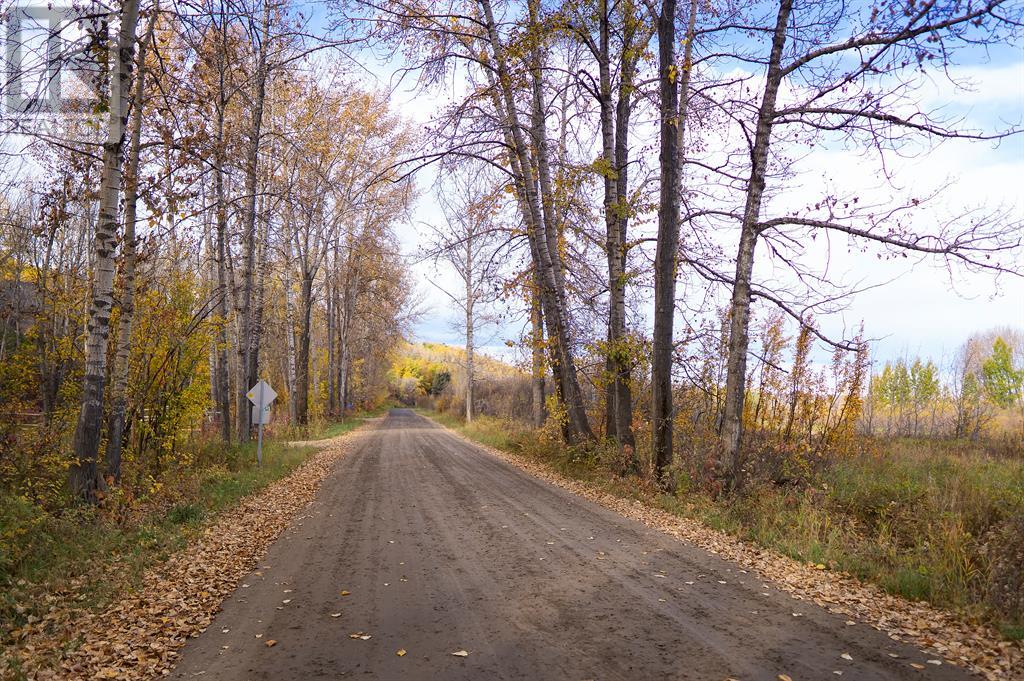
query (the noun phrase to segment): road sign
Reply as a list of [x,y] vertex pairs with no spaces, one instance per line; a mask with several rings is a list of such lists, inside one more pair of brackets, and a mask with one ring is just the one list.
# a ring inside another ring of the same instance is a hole
[[255,405],[265,407],[274,401],[277,395],[271,386],[262,379],[260,379],[246,394],[247,398]]
[[271,405],[267,404],[262,410],[254,404],[252,407],[252,419],[251,423],[254,425],[262,425],[270,423],[271,413]]
[[258,434],[257,455],[258,465],[262,466],[263,425],[269,421],[270,411],[270,405],[278,394],[262,378],[246,393],[247,398],[253,403],[252,422],[258,425]]

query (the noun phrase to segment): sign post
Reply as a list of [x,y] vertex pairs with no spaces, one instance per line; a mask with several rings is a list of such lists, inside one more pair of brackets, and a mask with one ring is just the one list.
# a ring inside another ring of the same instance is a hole
[[257,458],[258,466],[262,467],[262,457],[263,425],[268,419],[270,411],[269,407],[277,395],[273,388],[261,378],[246,394],[247,398],[254,404],[254,414],[258,427]]

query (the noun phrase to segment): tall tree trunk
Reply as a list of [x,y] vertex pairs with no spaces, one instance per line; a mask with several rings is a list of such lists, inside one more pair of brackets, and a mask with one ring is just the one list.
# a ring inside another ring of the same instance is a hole
[[467,365],[466,388],[465,396],[466,402],[466,419],[467,423],[472,421],[474,414],[474,383],[475,379],[474,370],[474,354],[473,305],[471,301],[467,304],[466,315],[467,332],[466,337],[466,359]]
[[[219,153],[219,160],[215,162],[216,228],[217,270],[218,291],[217,295],[218,325],[218,336],[216,366],[216,374],[218,409],[221,425],[221,435],[223,442],[228,443],[231,438],[231,424],[228,352],[229,342],[228,328],[229,322],[229,289],[231,285],[227,269],[228,248],[226,195],[224,184],[223,155]],[[219,145],[223,149],[224,114],[222,110],[218,115]]]
[[224,170],[226,151],[225,128],[226,109],[228,104],[226,74],[227,27],[223,15],[220,27],[220,41],[218,59],[218,72],[219,84],[216,107],[214,170],[214,181],[216,220],[217,303],[218,319],[217,330],[218,334],[216,355],[215,380],[217,387],[215,393],[221,428],[221,437],[224,444],[231,441],[231,422],[228,356],[229,290],[233,285],[228,270],[227,202]]
[[258,221],[256,265],[256,274],[252,317],[251,334],[253,341],[249,359],[251,372],[250,377],[252,386],[259,378],[260,354],[265,312],[266,282],[268,263],[269,219],[266,210],[266,196],[261,194],[258,214]]
[[720,468],[727,473],[727,480],[733,490],[741,487],[743,466],[741,444],[742,421],[747,354],[749,342],[749,329],[752,277],[755,247],[759,233],[760,210],[765,186],[771,133],[778,92],[782,77],[781,62],[793,0],[780,0],[769,60],[762,102],[759,109],[755,136],[751,154],[751,173],[747,185],[747,192],[736,265],[736,271],[730,308],[730,330],[725,399],[720,436],[721,457],[719,463]]
[[474,414],[474,335],[474,305],[476,294],[474,288],[475,284],[473,276],[473,239],[469,238],[465,244],[466,261],[465,272],[465,285],[466,303],[465,308],[466,342],[465,348],[466,356],[466,384],[465,397],[466,403],[465,412],[467,424],[472,421]]
[[632,397],[630,383],[630,365],[623,346],[626,339],[625,312],[625,279],[628,214],[628,167],[629,157],[628,134],[636,60],[633,42],[635,23],[631,2],[623,3],[623,34],[620,59],[620,78],[617,102],[613,102],[612,89],[610,43],[610,10],[607,0],[600,0],[600,36],[599,40],[600,100],[604,168],[605,212],[609,299],[608,342],[606,369],[610,382],[607,395],[606,414],[606,435],[615,438],[620,447],[636,445],[632,429]]
[[[567,418],[567,440],[572,443],[595,439],[586,414],[584,401],[577,374],[568,326],[569,322],[564,270],[559,249],[559,222],[548,158],[546,122],[546,109],[543,94],[543,79],[541,47],[538,40],[533,49],[531,59],[532,106],[531,111],[531,128],[541,194],[541,208],[548,264],[554,283],[553,296],[557,314],[554,318],[556,328],[553,336],[556,342],[554,348],[561,364],[561,382],[560,391]],[[541,32],[539,21],[539,0],[529,2],[530,26],[538,36]]]
[[672,377],[673,335],[676,273],[679,230],[679,138],[676,127],[679,123],[678,90],[675,71],[675,22],[676,0],[663,0],[657,26],[659,49],[660,143],[660,194],[654,280],[654,324],[652,340],[652,441],[656,472],[663,485],[668,482],[666,474],[673,456],[673,410]]
[[[211,301],[215,301],[219,286],[212,283],[218,281],[217,254],[213,232],[213,223],[208,212],[204,219],[204,237],[207,259],[207,270],[208,281],[215,287],[211,293]],[[209,347],[210,393],[214,406],[217,407],[220,403],[218,375],[218,343],[211,343]],[[203,205],[207,205],[206,187],[204,183],[200,188]]]
[[345,333],[345,340],[343,356],[343,394],[346,405],[351,405],[354,401],[352,393],[352,350],[353,344],[351,336],[362,278],[360,272],[357,268],[353,273],[349,298],[347,299]]
[[297,388],[296,367],[297,363],[295,341],[295,313],[294,294],[292,288],[293,284],[291,274],[293,270],[291,239],[285,238],[286,255],[285,274],[283,285],[285,290],[286,314],[285,322],[286,326],[286,379],[289,398],[289,423],[293,425],[297,424],[297,407],[296,392]]
[[296,356],[296,393],[295,398],[297,423],[303,425],[308,423],[308,405],[310,380],[309,369],[311,330],[312,294],[313,279],[309,273],[304,272],[300,290],[300,324],[299,339]]
[[606,230],[605,246],[608,270],[609,304],[605,371],[607,379],[606,402],[605,437],[618,440],[617,403],[617,350],[620,340],[618,318],[618,295],[621,291],[622,273],[619,268],[621,260],[617,257],[623,246],[618,242],[619,230],[616,218],[617,208],[617,182],[614,155],[615,150],[614,105],[612,97],[610,46],[610,11],[607,0],[599,0],[598,5],[599,38],[598,47],[600,124],[602,141],[602,165],[600,169],[604,187],[604,200],[603,205]]
[[691,0],[690,5],[682,69],[676,70],[674,45],[676,3],[672,0],[664,0],[657,27],[659,46],[660,134],[660,158],[661,180],[658,218],[659,222],[655,262],[655,312],[652,342],[652,441],[656,473],[662,485],[671,485],[667,473],[673,457],[674,411],[672,389],[672,373],[674,342],[675,293],[678,259],[682,153],[686,120],[697,7],[697,0]]
[[[552,371],[568,418],[563,430],[566,440],[570,443],[592,440],[593,436],[585,412],[569,340],[567,325],[568,318],[564,290],[564,278],[557,259],[557,237],[553,220],[549,223],[545,216],[552,217],[554,207],[547,164],[539,55],[536,49],[532,58],[531,78],[533,86],[531,132],[542,193],[551,200],[542,201],[538,193],[533,167],[534,161],[529,152],[515,105],[512,80],[503,46],[498,36],[490,0],[480,0],[484,12],[488,37],[497,67],[497,79],[503,103],[499,111],[503,116],[503,130],[512,143],[513,172],[517,177],[517,190],[521,192],[521,206],[533,255],[543,283],[541,292],[545,323],[547,327]],[[530,2],[531,23],[536,25],[536,0]]]
[[250,122],[250,134],[246,156],[245,189],[242,230],[244,252],[242,292],[240,302],[240,326],[238,343],[239,363],[239,384],[237,388],[238,441],[244,442],[250,440],[251,414],[246,394],[251,386],[258,380],[258,355],[259,339],[254,330],[254,312],[252,302],[255,295],[254,290],[256,235],[256,196],[259,183],[259,151],[266,92],[268,39],[269,35],[269,0],[264,0],[261,30]]
[[[338,353],[337,349],[338,335],[338,320],[340,316],[338,301],[338,292],[335,277],[327,275],[325,285],[326,289],[327,353],[327,412],[332,416],[339,415],[337,374]],[[337,272],[337,250],[335,246],[333,272]]]
[[124,0],[121,6],[119,31],[114,76],[111,80],[111,98],[106,141],[103,146],[103,162],[99,214],[93,245],[94,266],[85,347],[85,372],[82,402],[74,437],[75,462],[69,471],[69,482],[74,493],[88,500],[95,500],[97,487],[102,484],[97,471],[103,414],[110,318],[113,301],[113,286],[118,228],[118,213],[121,184],[121,166],[127,114],[127,101],[131,81],[139,6],[138,0]]
[[534,427],[539,428],[543,426],[547,416],[545,401],[545,373],[543,344],[544,340],[543,323],[543,314],[538,291],[540,284],[536,280],[536,269],[534,269],[535,286],[531,298],[531,350],[532,366],[531,377],[532,399],[532,417]]
[[348,389],[349,385],[349,359],[350,355],[349,342],[349,335],[354,308],[355,298],[354,282],[356,281],[356,275],[353,271],[353,263],[354,259],[351,249],[346,261],[344,284],[342,294],[341,316],[339,327],[338,385],[342,414],[348,409],[349,405]]
[[131,350],[131,339],[135,309],[136,228],[141,136],[144,107],[145,69],[146,47],[152,38],[156,17],[156,13],[149,19],[145,36],[139,45],[133,102],[135,110],[130,133],[130,142],[125,181],[124,216],[124,231],[122,251],[122,292],[120,302],[120,315],[112,385],[112,405],[105,463],[106,474],[118,484],[121,479],[121,458],[125,426],[126,396]]

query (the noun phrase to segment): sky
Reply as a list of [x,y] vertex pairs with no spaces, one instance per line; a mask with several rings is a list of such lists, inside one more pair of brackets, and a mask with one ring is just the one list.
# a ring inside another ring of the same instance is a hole
[[[829,262],[829,271],[847,281],[857,281],[870,288],[854,296],[843,311],[816,319],[824,332],[834,335],[849,334],[863,322],[875,362],[880,363],[903,356],[926,356],[938,362],[948,361],[970,334],[1002,326],[1024,327],[1024,280],[1007,275],[996,280],[989,274],[952,273],[923,258],[878,259],[870,249],[868,253],[849,253],[845,241],[833,242],[830,248],[812,244],[804,257]],[[944,186],[941,196],[917,215],[922,224],[962,212],[962,208],[1003,209],[1009,219],[1024,221],[1024,135],[999,142],[950,141],[893,164],[894,184],[919,195]],[[1020,121],[1024,113],[1024,53],[1004,50],[993,63],[962,64],[955,75],[970,86],[960,91],[940,77],[920,88],[921,107],[938,108],[984,128]],[[878,191],[877,169],[852,152],[824,149],[803,158],[800,166],[802,173],[788,190],[785,201],[798,205],[814,196],[825,179],[847,191],[869,196]],[[454,306],[436,287],[458,288],[452,272],[429,261],[413,264],[424,313],[414,332],[416,340],[460,345],[463,340]],[[414,256],[428,225],[442,225],[443,217],[430,188],[436,176],[429,170],[416,178],[421,191],[412,222],[399,228],[408,253]],[[423,125],[447,98],[443,93],[420,91],[410,86],[394,91],[393,105]],[[520,337],[521,322],[496,329],[483,352],[511,360],[515,354],[503,341]],[[372,66],[383,84],[388,83],[388,64]],[[771,276],[771,262],[760,259],[757,276]],[[641,308],[641,323],[649,336],[650,310]],[[722,244],[734,250],[736,234]],[[818,361],[825,361],[825,349],[818,349]]]
[[[832,275],[872,287],[855,296],[842,311],[816,319],[826,333],[839,337],[863,324],[876,361],[882,362],[904,355],[931,357],[937,361],[950,357],[971,333],[1002,326],[1024,327],[1024,280],[1006,276],[995,282],[989,274],[950,273],[919,259],[877,259],[872,253],[849,253],[845,241],[808,244],[804,258],[814,263],[828,262]],[[894,182],[907,190],[922,193],[947,184],[935,204],[921,210],[919,219],[925,222],[958,212],[963,207],[1004,208],[1011,219],[1024,220],[1024,136],[1016,136],[996,144],[989,142],[947,142],[894,164]],[[1021,121],[1024,111],[1024,51],[1004,48],[984,57],[979,53],[958,66],[954,75],[970,87],[956,90],[942,77],[923,85],[919,92],[922,108],[940,108],[983,128]],[[411,264],[422,313],[413,333],[416,340],[460,345],[463,341],[458,312],[439,288],[455,291],[458,285],[450,267],[420,258],[426,235],[445,220],[432,191],[436,176],[433,167],[417,173],[418,200],[408,219],[398,226],[399,240]],[[813,201],[823,182],[868,197],[880,191],[876,168],[851,152],[823,147],[800,160],[799,174],[778,202],[797,206]],[[458,88],[458,82],[429,91],[417,87],[411,76],[396,86],[395,71],[404,65],[400,59],[383,60],[367,51],[356,55],[361,67],[352,67],[351,75],[367,86],[392,89],[392,107],[418,126],[425,126]],[[522,319],[494,327],[483,334],[485,353],[513,360],[516,353],[504,343],[521,335]],[[641,303],[637,322],[641,330],[650,335],[650,307]],[[757,277],[776,277],[771,259],[760,257]],[[653,236],[653,219],[635,228],[634,236]],[[721,247],[734,251],[736,232],[722,236]],[[313,24],[322,25],[323,16],[316,16]],[[656,157],[647,158],[648,166],[656,165]],[[650,298],[649,288],[640,295]]]

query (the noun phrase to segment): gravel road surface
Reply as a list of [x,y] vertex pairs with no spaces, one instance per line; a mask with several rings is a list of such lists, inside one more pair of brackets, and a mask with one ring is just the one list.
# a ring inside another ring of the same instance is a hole
[[968,679],[967,673],[900,643],[862,623],[854,624],[780,591],[734,564],[671,538],[528,475],[409,410],[392,410],[335,468],[316,499],[271,548],[259,568],[244,579],[207,631],[185,647],[172,679],[430,679],[564,681],[666,679],[777,681],[785,674],[793,680]]

